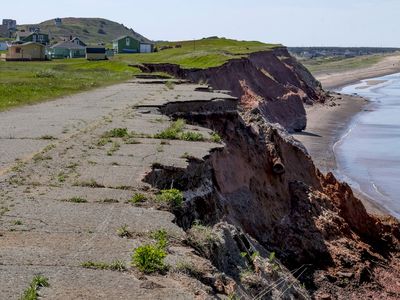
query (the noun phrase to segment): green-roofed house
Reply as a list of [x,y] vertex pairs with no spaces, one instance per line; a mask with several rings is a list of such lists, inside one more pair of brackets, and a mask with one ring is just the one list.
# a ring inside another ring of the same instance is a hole
[[153,52],[154,48],[154,43],[136,33],[137,37],[127,36],[128,35],[124,36],[118,38],[113,41],[113,48],[116,54],[117,53],[148,53]]
[[38,32],[17,32],[16,39],[16,41],[22,43],[31,42],[36,43],[40,43],[44,45],[48,45],[49,43],[49,35],[44,33]]

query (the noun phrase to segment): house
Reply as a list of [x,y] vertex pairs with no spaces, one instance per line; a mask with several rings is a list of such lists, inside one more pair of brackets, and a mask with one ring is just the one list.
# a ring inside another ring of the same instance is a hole
[[88,45],[86,44],[78,37],[70,37],[70,40],[71,42],[81,46],[85,47]]
[[8,49],[8,43],[3,41],[0,41],[0,51],[3,51]]
[[16,20],[8,19],[4,19],[3,18],[2,23],[0,26],[0,37],[9,38],[12,36],[13,32],[17,31],[16,30]]
[[48,50],[49,54],[52,58],[81,58],[85,57],[86,53],[86,49],[85,47],[71,41],[66,41],[64,42],[60,42],[50,47],[49,52]]
[[60,18],[55,18],[54,21],[55,26],[60,27],[62,24],[62,19]]
[[8,52],[5,57],[5,60],[10,61],[37,61],[46,60],[45,47],[42,43],[28,42],[23,44],[14,44],[8,47]]
[[106,51],[107,50],[103,47],[90,47],[86,48],[86,59],[89,60],[107,60]]
[[26,43],[27,42],[40,43],[44,45],[48,45],[49,43],[49,35],[44,33],[38,32],[31,32],[19,31],[21,32],[17,32],[16,42],[22,42]]
[[150,41],[142,37],[135,38],[131,36],[123,36],[113,41],[113,48],[116,53],[148,53],[153,51],[154,49],[154,44]]

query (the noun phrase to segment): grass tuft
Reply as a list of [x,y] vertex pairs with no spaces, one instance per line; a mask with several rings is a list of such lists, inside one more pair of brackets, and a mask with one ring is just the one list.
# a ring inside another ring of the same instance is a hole
[[114,271],[123,272],[127,270],[127,268],[124,262],[119,260],[116,260],[110,263],[100,262],[88,261],[81,264],[82,267],[90,269],[101,270],[109,270]]
[[176,189],[168,189],[166,190],[161,190],[156,199],[160,202],[163,202],[168,204],[172,207],[174,208],[178,208],[182,207],[183,201],[184,199],[183,194],[180,190]]
[[29,287],[25,290],[23,296],[22,294],[21,300],[37,300],[39,296],[38,293],[39,290],[44,287],[48,287],[49,285],[48,280],[49,279],[41,275],[36,275],[32,280]]

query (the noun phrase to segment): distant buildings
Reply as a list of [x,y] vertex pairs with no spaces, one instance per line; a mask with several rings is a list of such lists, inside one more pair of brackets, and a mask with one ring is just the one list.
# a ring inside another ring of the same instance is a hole
[[89,60],[95,61],[96,60],[105,60],[107,59],[106,50],[104,47],[90,47],[86,48],[86,59]]
[[48,52],[51,58],[81,58],[85,57],[86,52],[86,48],[85,47],[71,41],[63,41],[51,46]]
[[149,53],[154,51],[154,44],[150,41],[144,38],[140,40],[127,35],[118,38],[113,41],[113,48],[116,54],[117,53]]
[[0,24],[0,37],[4,38],[8,38],[12,37],[12,36],[16,30],[17,23],[16,20],[8,19],[3,19],[2,24],[1,26]]
[[19,31],[21,32],[17,32],[16,41],[22,43],[29,42],[40,43],[44,45],[48,45],[50,40],[49,39],[49,35],[44,33],[38,32],[31,32]]
[[54,22],[55,26],[60,27],[62,24],[62,19],[61,18],[58,18],[54,19]]
[[37,61],[46,60],[45,46],[43,44],[31,42],[29,42],[22,44],[16,44],[12,45],[8,48],[8,52],[5,56],[5,61]]

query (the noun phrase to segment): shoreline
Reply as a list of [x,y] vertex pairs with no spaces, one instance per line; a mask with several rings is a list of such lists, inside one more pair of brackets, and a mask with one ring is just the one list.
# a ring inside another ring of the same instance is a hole
[[[313,160],[315,165],[324,173],[332,172],[337,176],[339,180],[343,180],[336,159],[334,151],[335,146],[349,129],[349,127],[358,114],[368,109],[371,103],[368,99],[359,96],[342,94],[334,92],[330,92],[331,98],[324,104],[316,104],[305,107],[307,115],[307,128],[304,132],[292,134],[295,138],[304,144]],[[390,212],[363,192],[361,188],[352,187],[355,196],[361,200],[369,213],[381,215],[390,215]],[[381,83],[379,80],[370,80],[367,84],[371,86]],[[352,84],[347,82],[344,86]],[[369,79],[374,77],[363,79],[364,80]],[[354,81],[359,82],[360,80]]]
[[325,90],[335,90],[343,87],[348,85],[355,84],[363,80],[384,76],[393,74],[400,73],[400,55],[398,54],[384,57],[381,61],[372,66],[364,68],[360,68],[346,71],[333,73],[327,72],[321,72],[313,74],[317,80],[321,82],[322,85]]

